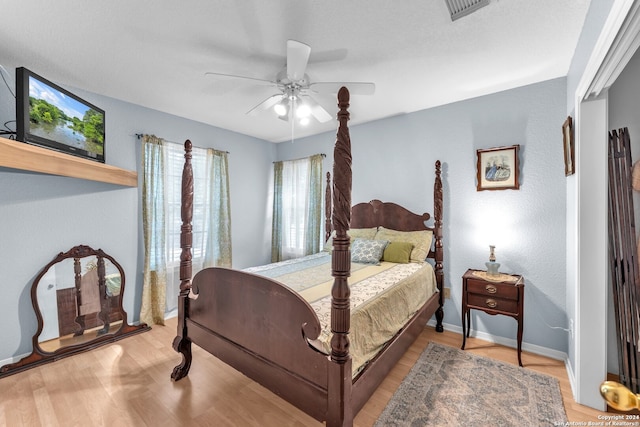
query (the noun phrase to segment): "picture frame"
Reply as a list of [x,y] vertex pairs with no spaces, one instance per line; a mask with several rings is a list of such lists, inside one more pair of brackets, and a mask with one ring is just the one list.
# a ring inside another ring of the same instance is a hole
[[477,149],[477,191],[492,190],[519,189],[519,145],[499,147],[485,149]]
[[564,158],[565,170],[565,176],[569,176],[575,173],[575,156],[574,133],[572,119],[569,115],[562,125],[563,143]]

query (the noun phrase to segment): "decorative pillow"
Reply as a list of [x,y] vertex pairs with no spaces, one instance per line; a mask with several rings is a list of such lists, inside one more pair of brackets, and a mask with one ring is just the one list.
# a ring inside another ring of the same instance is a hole
[[377,227],[372,227],[370,228],[357,228],[351,229],[347,232],[350,236],[352,242],[356,238],[366,239],[373,240],[377,232]]
[[[351,243],[356,238],[370,239],[374,239],[377,232],[377,227],[373,227],[371,228],[360,228],[350,229],[347,233],[350,237]],[[333,244],[332,243],[334,237],[336,233],[334,229],[332,234],[325,244],[323,250],[323,251],[331,253]]]
[[383,261],[398,263],[409,263],[412,250],[414,245],[408,242],[390,242],[386,247],[383,254]]
[[382,258],[385,248],[389,242],[384,240],[379,240],[355,238],[351,244],[351,262],[370,264],[379,264],[381,258]]
[[414,244],[411,252],[410,259],[411,262],[423,262],[425,261],[431,247],[433,234],[431,230],[411,231],[401,231],[389,229],[380,226],[375,237],[376,240],[380,240],[392,242],[406,242]]

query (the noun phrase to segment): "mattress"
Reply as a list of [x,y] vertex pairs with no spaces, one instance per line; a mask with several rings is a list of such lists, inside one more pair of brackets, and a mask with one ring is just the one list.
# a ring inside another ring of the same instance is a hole
[[[351,275],[349,279],[351,309],[350,350],[354,377],[407,322],[437,289],[434,270],[429,262],[400,264],[382,261],[379,265],[351,263]],[[322,332],[318,340],[314,344],[326,353],[330,353],[330,341],[331,289],[334,280],[331,274],[331,255],[325,252],[263,266],[249,268],[244,271],[274,279],[294,290],[307,300],[315,311],[322,326]]]

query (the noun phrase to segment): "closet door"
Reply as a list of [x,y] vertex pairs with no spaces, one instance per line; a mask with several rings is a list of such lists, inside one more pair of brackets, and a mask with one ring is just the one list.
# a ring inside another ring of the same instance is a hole
[[632,165],[629,133],[627,128],[609,132],[609,152],[608,157],[609,169],[609,253],[614,306],[616,323],[616,332],[620,382],[636,393],[640,392],[638,365],[639,314],[638,305],[639,292],[637,254],[637,248],[632,191]]

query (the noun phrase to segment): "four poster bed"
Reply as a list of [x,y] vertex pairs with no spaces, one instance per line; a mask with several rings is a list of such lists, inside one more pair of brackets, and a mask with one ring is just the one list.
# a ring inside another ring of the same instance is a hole
[[[415,214],[398,205],[376,200],[351,206],[351,152],[348,122],[349,93],[345,87],[338,92],[339,124],[334,152],[333,191],[327,189],[327,206],[332,206],[331,220],[327,219],[327,229],[334,229],[328,251],[311,257],[311,270],[302,273],[317,280],[313,285],[296,287],[290,268],[296,261],[278,263],[274,266],[241,271],[222,268],[207,268],[197,273],[192,281],[191,260],[193,184],[190,141],[185,142],[185,166],[183,170],[180,287],[177,337],[173,341],[173,348],[182,354],[182,361],[173,371],[171,378],[177,381],[187,375],[192,361],[191,342],[196,344],[328,426],[348,426],[384,378],[421,332],[429,318],[435,313],[438,331],[442,331],[443,307],[443,252],[442,229],[443,197],[439,160],[435,166],[434,203],[434,226],[425,226],[430,214]],[[398,263],[386,261],[386,252],[381,262],[362,267],[352,264],[351,245],[368,244],[384,238],[387,242],[404,240],[407,236],[414,239],[415,245],[402,246],[411,251],[411,257]],[[380,320],[390,318],[403,310],[399,306],[414,304],[396,319],[402,323],[389,330],[369,349],[363,351],[358,347],[367,345],[369,334],[378,335]],[[373,239],[357,238],[351,243],[350,230],[354,234],[368,232]],[[399,294],[401,299],[394,305],[377,305],[380,300],[390,300]],[[329,289],[326,297],[315,293],[318,288]],[[330,273],[318,273],[323,262]],[[428,247],[422,252],[416,250],[427,241]],[[372,274],[362,270],[376,270]]]

